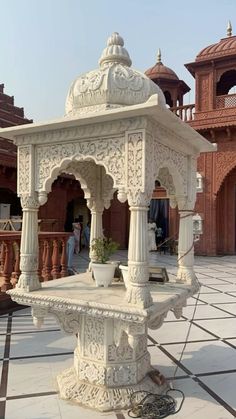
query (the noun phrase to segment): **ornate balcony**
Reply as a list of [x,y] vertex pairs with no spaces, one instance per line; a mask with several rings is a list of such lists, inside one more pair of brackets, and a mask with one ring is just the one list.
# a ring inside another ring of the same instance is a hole
[[195,104],[189,104],[191,105],[186,105],[175,107],[170,108],[170,110],[178,116],[182,121],[187,122],[194,120]]
[[217,109],[222,108],[227,108],[236,107],[236,94],[228,94],[226,95],[216,96],[216,107]]
[[[66,244],[70,233],[56,232],[39,232],[39,263],[38,270],[40,281],[42,282],[67,276],[68,274],[67,269]],[[3,301],[9,300],[11,298],[4,293],[9,289],[14,288],[20,275],[20,248],[21,232],[1,232],[0,235],[0,303]]]

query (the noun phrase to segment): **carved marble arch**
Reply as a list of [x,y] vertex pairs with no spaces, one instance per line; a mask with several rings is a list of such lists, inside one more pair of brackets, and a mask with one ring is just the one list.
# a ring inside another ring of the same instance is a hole
[[59,172],[65,168],[70,162],[77,161],[92,161],[95,163],[104,167],[106,173],[113,179],[114,187],[117,189],[124,186],[125,182],[125,139],[122,135],[121,137],[116,137],[95,139],[64,143],[48,145],[40,145],[36,147],[35,165],[36,173],[36,177],[35,190],[41,193],[46,193],[50,190],[51,180],[52,176],[58,176]]
[[155,173],[155,179],[159,181],[162,187],[166,189],[168,197],[179,196],[177,195],[183,196],[186,192],[184,186],[186,182],[182,177],[174,166],[170,166],[170,164],[165,162],[163,162],[163,166],[158,168],[156,172]]
[[82,188],[84,192],[84,196],[86,200],[96,197],[98,192],[98,181],[101,188],[100,193],[101,197],[104,201],[106,209],[110,206],[110,202],[113,197],[113,195],[117,188],[114,188],[114,182],[111,176],[106,173],[105,168],[101,165],[97,165],[92,158],[89,158],[85,160],[73,159],[64,159],[59,166],[54,167],[51,172],[50,177],[47,178],[44,185],[44,191],[39,191],[39,195],[43,193],[49,193],[53,182],[60,174],[65,173],[74,175],[75,179],[79,181]]

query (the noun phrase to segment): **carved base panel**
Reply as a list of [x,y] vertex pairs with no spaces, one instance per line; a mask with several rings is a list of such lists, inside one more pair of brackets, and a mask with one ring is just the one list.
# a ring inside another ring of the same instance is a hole
[[146,377],[136,385],[124,386],[111,388],[91,384],[87,382],[79,381],[74,368],[70,368],[61,373],[57,378],[58,385],[61,398],[75,402],[87,407],[101,411],[108,411],[120,409],[126,409],[130,407],[130,395],[136,391],[148,391],[157,394],[165,393],[168,388],[166,383],[160,386],[156,384],[148,377]]
[[27,292],[33,291],[37,290],[41,288],[41,284],[40,282],[37,274],[32,272],[28,273],[22,272],[20,276],[17,285],[16,283],[16,288],[19,288]]

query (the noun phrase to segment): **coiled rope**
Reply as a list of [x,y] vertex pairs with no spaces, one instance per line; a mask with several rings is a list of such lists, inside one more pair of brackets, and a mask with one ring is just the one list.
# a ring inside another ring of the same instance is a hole
[[[132,393],[130,400],[131,402],[131,408],[128,412],[129,417],[134,418],[150,419],[154,419],[165,418],[170,415],[174,415],[180,411],[182,407],[185,398],[184,393],[180,390],[172,389],[168,389],[165,395],[159,395],[143,391],[139,391]],[[176,392],[181,394],[182,398],[181,402],[177,410],[176,409],[177,404],[175,399],[169,394],[171,392]]]

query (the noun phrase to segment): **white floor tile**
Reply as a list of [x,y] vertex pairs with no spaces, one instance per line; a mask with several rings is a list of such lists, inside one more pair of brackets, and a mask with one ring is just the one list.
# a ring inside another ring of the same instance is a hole
[[6,408],[6,412],[5,419],[60,419],[62,418],[57,400],[57,396],[46,396],[44,397],[36,397],[19,399],[7,401]]
[[[192,297],[188,299],[187,302],[187,306],[191,306],[194,305],[195,307],[196,303],[196,298],[192,298]],[[197,305],[205,305],[207,304],[201,301],[199,301],[198,300]]]
[[230,296],[226,294],[219,293],[217,294],[205,294],[200,297],[202,301],[212,304],[213,303],[236,303],[236,297]]
[[[21,332],[29,332],[27,331],[37,332],[37,328],[36,327],[33,323],[32,317],[30,312],[30,316],[25,316],[22,314],[21,316],[12,318],[12,333]],[[44,323],[41,330],[55,329],[59,329],[59,325],[58,324],[53,316],[48,316],[44,318]]]
[[62,419],[117,419],[116,415],[112,412],[104,413],[85,408],[77,404],[71,403],[64,400],[61,400],[58,396],[58,403],[60,408],[61,416]]
[[[216,400],[212,397],[194,381],[189,379],[176,380],[174,384],[175,388],[179,389],[183,391],[186,397],[183,405],[181,411],[174,416],[175,419],[185,419],[189,418],[194,419],[199,419],[203,418],[210,419],[232,419],[233,417],[228,411],[218,404]],[[178,402],[181,400],[181,396],[177,396],[177,392],[172,394],[176,394],[176,398]]]
[[160,371],[167,379],[174,376],[175,372],[177,376],[181,376],[186,375],[186,372],[180,368],[175,368],[177,367],[175,363],[166,355],[156,346],[152,346],[154,347],[149,347],[148,350],[151,356],[151,365],[156,369]]
[[57,391],[57,385],[56,378],[59,373],[73,365],[73,354],[71,355],[57,356],[37,358],[12,360],[9,363],[8,385],[7,392],[7,396],[14,396],[53,391]]
[[[155,339],[157,343],[161,343],[161,344],[165,343],[174,342],[185,342],[189,330],[190,322],[177,322],[175,323],[164,323],[160,329],[156,330],[149,330],[149,335]],[[190,331],[189,338],[188,336],[188,341],[205,340],[212,339],[212,335],[203,331],[195,325],[192,325]]]
[[0,334],[5,334],[7,330],[7,328],[8,318],[6,317],[0,317]]
[[219,319],[215,320],[216,319],[206,320],[196,321],[196,323],[208,330],[208,331],[213,333],[222,338],[232,337],[236,337],[236,318],[232,318],[228,319],[227,318],[223,319]]
[[213,290],[215,289],[210,288],[207,286],[202,285],[200,291],[200,295],[203,294],[214,294],[218,293],[218,290]]
[[233,408],[236,409],[235,387],[236,379],[236,373],[230,373],[226,374],[221,374],[212,376],[204,377],[200,377],[200,380],[206,384],[209,387],[220,397]]
[[35,355],[58,353],[72,351],[74,351],[76,345],[76,341],[74,336],[66,336],[61,332],[52,332],[41,332],[22,334],[13,334],[11,338],[11,345],[10,356],[15,357]]
[[31,307],[28,307],[24,308],[20,310],[18,310],[13,313],[13,317],[25,316],[26,315],[31,315]]
[[233,281],[227,280],[223,280],[218,278],[214,278],[214,276],[204,276],[206,275],[199,276],[199,274],[197,274],[198,279],[201,284],[202,282],[202,285],[213,285],[224,284],[228,284],[232,282]]
[[[219,308],[215,307],[217,308],[207,305],[197,305],[194,317],[195,321],[196,319],[209,318],[215,318],[226,317],[226,318],[231,316],[231,314],[228,314],[220,310],[221,307],[230,312],[229,308],[232,304],[229,304],[226,309],[226,305],[219,305]],[[195,308],[194,306],[187,306],[184,310],[183,315],[189,319],[193,319],[192,318]],[[235,306],[235,312],[236,310],[236,304]]]
[[[235,368],[236,362],[236,351],[225,343],[218,341],[214,341],[210,342],[204,342],[188,343],[185,348],[181,363],[189,370],[194,374],[221,371],[230,370]],[[174,345],[166,345],[165,349],[178,360],[180,359],[181,353],[183,349],[183,344]]]
[[[172,321],[176,322],[180,321],[184,321],[184,319],[183,318],[177,319],[172,311],[169,311],[165,319],[165,323],[166,321],[171,322],[169,321],[173,322]],[[185,308],[184,309],[185,311]]]
[[83,408],[78,405],[75,405],[59,399],[58,395],[53,395],[49,396],[37,397],[19,399],[7,401],[6,412],[5,419],[114,419],[116,418],[115,414],[106,413],[102,413]]
[[1,335],[0,338],[0,358],[3,358],[5,349],[5,345],[6,337],[5,335]]
[[235,350],[236,348],[236,339],[226,339],[226,341],[230,343],[230,344],[235,346]]
[[210,292],[215,292],[215,290],[222,292],[236,292],[236,285],[234,284],[228,284],[224,283],[224,284],[221,283],[219,284],[214,285],[210,285],[208,286],[213,288],[207,288],[212,291]]

